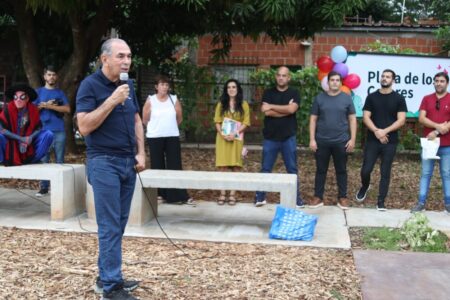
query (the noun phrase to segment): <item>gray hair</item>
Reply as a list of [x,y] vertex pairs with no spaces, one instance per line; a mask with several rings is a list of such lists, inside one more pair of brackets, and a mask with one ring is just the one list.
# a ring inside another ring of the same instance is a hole
[[127,44],[124,40],[117,38],[110,38],[103,43],[101,47],[100,55],[104,55],[102,54],[109,56],[112,54],[112,45],[114,42],[118,42]]

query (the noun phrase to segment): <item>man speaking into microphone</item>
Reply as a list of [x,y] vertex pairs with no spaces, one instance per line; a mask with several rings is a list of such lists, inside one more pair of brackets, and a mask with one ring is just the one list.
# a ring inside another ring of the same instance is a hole
[[132,83],[120,76],[121,73],[128,73],[131,63],[131,51],[126,42],[120,39],[109,39],[102,44],[100,56],[102,66],[93,74],[83,80],[77,93],[76,102],[76,108],[79,131],[85,138],[87,149],[87,178],[93,189],[95,202],[96,218],[98,226],[99,252],[98,264],[99,274],[96,283],[96,292],[103,292],[103,299],[137,299],[128,293],[137,287],[137,281],[124,281],[121,270],[122,256],[122,238],[128,219],[136,178],[136,172],[142,171],[145,167],[145,157],[143,129],[138,104]]

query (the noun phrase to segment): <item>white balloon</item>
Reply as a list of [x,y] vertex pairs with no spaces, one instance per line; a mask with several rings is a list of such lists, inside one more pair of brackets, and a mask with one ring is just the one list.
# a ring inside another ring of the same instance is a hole
[[329,89],[328,80],[328,76],[325,76],[321,81],[321,86],[324,91],[328,91]]

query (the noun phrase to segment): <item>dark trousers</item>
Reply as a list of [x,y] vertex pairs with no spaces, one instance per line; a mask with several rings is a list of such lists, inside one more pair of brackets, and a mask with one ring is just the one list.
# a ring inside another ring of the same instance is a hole
[[[182,170],[181,151],[179,137],[174,137],[148,138],[147,140],[150,152],[151,168],[153,169]],[[190,198],[186,190],[187,189],[162,189],[158,189],[158,196],[164,198],[168,203],[179,202],[185,202]]]
[[383,144],[377,141],[367,141],[364,147],[364,155],[363,164],[361,170],[361,182],[363,187],[365,188],[369,187],[371,174],[378,157],[382,158],[381,159],[380,170],[380,179],[378,201],[383,203],[387,195],[389,187],[392,164],[396,153],[397,143],[393,143]]
[[316,167],[315,184],[315,188],[314,195],[319,198],[323,200],[324,188],[328,169],[329,165],[330,157],[333,157],[333,161],[336,174],[336,178],[338,187],[338,198],[347,198],[347,171],[346,167],[347,163],[347,153],[345,147],[346,143],[327,144],[318,144],[318,148],[315,153]]

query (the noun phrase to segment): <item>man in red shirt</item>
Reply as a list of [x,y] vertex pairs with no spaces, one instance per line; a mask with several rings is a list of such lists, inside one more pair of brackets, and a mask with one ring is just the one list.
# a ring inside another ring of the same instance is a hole
[[[435,93],[425,96],[422,101],[419,114],[419,121],[424,127],[424,137],[431,140],[440,137],[440,145],[437,154],[440,157],[439,164],[444,196],[445,211],[450,214],[450,122],[450,94],[448,93],[449,79],[448,73],[440,72],[434,76],[434,83]],[[422,170],[421,174],[419,195],[418,202],[411,210],[412,213],[421,211],[425,209],[425,205],[430,183],[433,172],[435,159],[422,159]]]

